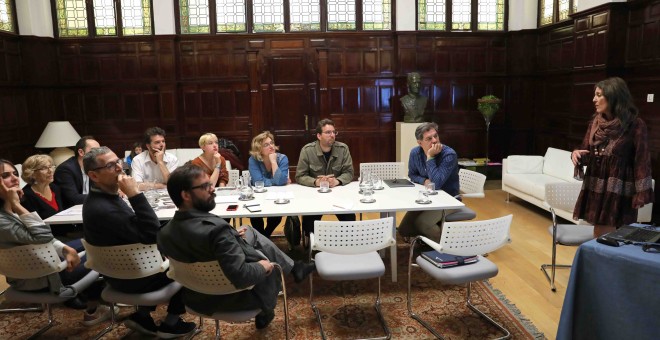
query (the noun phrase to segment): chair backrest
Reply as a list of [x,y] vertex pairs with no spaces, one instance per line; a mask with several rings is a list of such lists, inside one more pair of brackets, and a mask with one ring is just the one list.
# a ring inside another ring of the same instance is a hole
[[251,289],[253,286],[242,289],[236,288],[225,275],[222,270],[217,261],[186,263],[180,262],[173,259],[169,259],[170,263],[170,268],[167,273],[167,276],[178,282],[183,286],[189,289],[200,293],[212,295],[222,295],[234,293],[239,291]]
[[558,182],[556,183],[547,183],[545,186],[545,200],[550,208],[573,212],[573,211],[582,187],[582,182]]
[[138,243],[134,244],[115,246],[94,246],[89,244],[83,238],[82,242],[87,255],[86,267],[94,270],[103,275],[119,279],[137,279],[153,275],[165,271],[169,266],[169,260],[164,260],[157,248],[157,244],[142,244]]
[[52,243],[48,242],[43,244],[35,244],[12,247],[13,248],[0,249],[0,274],[10,278],[21,279],[31,279],[38,278],[62,271],[67,267],[66,261],[61,261]]
[[310,235],[310,242],[313,250],[322,251],[339,254],[361,254],[379,250],[394,244],[394,234],[395,230],[393,217],[386,218],[360,221],[314,221],[314,233]]
[[21,176],[22,172],[22,164],[17,164],[13,165],[15,166],[18,172],[19,176],[19,182],[20,188],[23,188],[27,183],[23,180]]
[[[491,252],[510,242],[510,237],[509,233],[512,220],[512,215],[507,215],[502,217],[488,220],[476,221],[446,222],[443,225],[441,237],[440,241],[436,250],[453,255],[466,256],[477,255]],[[424,241],[428,243],[426,238],[424,236]],[[433,246],[433,242],[429,245]]]
[[379,177],[380,179],[385,180],[401,178],[407,177],[404,168],[404,162],[377,162],[373,163],[360,163],[360,174],[365,170],[371,172],[371,174]]
[[475,171],[464,169],[459,169],[459,180],[460,190],[462,197],[466,197],[481,198],[485,197],[484,191],[484,187],[487,177],[484,175]]
[[231,169],[233,170],[228,170],[229,179],[228,186],[233,186],[236,181],[238,181],[238,180],[240,176],[240,171],[237,169]]

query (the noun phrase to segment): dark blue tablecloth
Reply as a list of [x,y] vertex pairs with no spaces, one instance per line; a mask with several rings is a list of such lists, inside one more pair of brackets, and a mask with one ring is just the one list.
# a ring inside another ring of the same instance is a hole
[[562,310],[556,339],[624,339],[628,340],[653,339],[660,339],[660,253],[647,253],[642,251],[641,246],[629,245],[614,247],[600,244],[593,240],[580,246],[576,252]]

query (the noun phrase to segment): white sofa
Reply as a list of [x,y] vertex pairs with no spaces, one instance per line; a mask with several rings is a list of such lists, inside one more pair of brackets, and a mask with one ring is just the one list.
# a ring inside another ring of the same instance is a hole
[[[548,148],[544,156],[527,156],[513,155],[503,159],[502,170],[502,190],[507,192],[507,202],[512,194],[545,210],[549,210],[545,202],[545,187],[546,183],[563,182],[570,182],[580,186],[582,182],[573,179],[573,173],[574,167],[571,160],[569,151],[552,148]],[[648,204],[638,211],[638,222],[650,222],[652,217],[652,204]],[[556,210],[557,215],[573,223],[580,224],[587,224],[586,222],[573,220],[573,211]]]

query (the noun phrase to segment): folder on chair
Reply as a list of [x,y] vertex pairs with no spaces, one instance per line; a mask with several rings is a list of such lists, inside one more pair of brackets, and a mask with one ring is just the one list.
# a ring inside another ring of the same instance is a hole
[[413,183],[407,179],[401,178],[399,179],[394,179],[384,180],[382,181],[390,187],[390,188],[405,187],[414,187],[414,183]]
[[476,255],[472,256],[459,256],[445,253],[441,253],[437,251],[433,250],[434,251],[427,251],[422,253],[421,256],[425,259],[433,264],[439,268],[445,268],[457,266],[474,263],[478,261],[478,257]]

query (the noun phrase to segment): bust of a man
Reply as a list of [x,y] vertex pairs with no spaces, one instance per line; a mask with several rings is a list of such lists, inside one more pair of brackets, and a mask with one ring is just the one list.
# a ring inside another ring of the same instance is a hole
[[420,91],[421,79],[420,74],[416,72],[412,72],[407,74],[407,80],[408,94],[404,96],[400,99],[405,114],[404,118],[404,122],[423,122],[424,120],[423,116],[428,98],[419,94],[419,89]]

